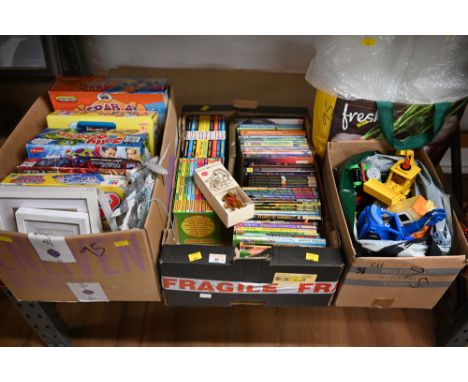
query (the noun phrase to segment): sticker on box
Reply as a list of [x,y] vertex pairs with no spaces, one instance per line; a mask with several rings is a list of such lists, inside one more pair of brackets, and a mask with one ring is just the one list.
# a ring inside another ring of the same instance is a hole
[[75,282],[67,282],[67,285],[76,297],[78,301],[83,302],[105,302],[109,301],[104,291],[101,286],[98,282],[83,283]]
[[28,238],[31,244],[42,261],[58,263],[76,263],[76,260],[67,243],[63,236],[56,236],[39,234],[33,233],[29,233]]
[[210,253],[209,258],[209,263],[224,264],[226,263],[226,258],[228,257],[224,254],[220,254]]

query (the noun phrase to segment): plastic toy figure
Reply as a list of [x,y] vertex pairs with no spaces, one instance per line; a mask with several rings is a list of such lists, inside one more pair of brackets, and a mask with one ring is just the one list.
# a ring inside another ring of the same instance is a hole
[[222,201],[225,202],[224,207],[224,208],[228,209],[229,207],[233,212],[235,209],[239,209],[245,206],[244,205],[244,204],[233,191],[229,191],[223,196]]

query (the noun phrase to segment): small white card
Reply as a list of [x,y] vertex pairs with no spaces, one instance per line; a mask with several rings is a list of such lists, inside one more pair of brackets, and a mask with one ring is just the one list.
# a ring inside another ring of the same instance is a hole
[[206,299],[210,299],[212,298],[212,294],[206,293],[200,293],[199,297],[202,298]]
[[100,284],[96,282],[92,283],[76,283],[68,282],[67,284],[73,293],[80,302],[105,302],[109,301],[107,297]]
[[38,255],[43,261],[59,263],[76,263],[76,259],[74,258],[73,254],[68,246],[64,236],[54,236],[41,234],[29,233],[28,236],[30,242],[34,248]]
[[224,254],[219,254],[211,253],[209,256],[209,263],[225,264],[226,262],[226,255]]

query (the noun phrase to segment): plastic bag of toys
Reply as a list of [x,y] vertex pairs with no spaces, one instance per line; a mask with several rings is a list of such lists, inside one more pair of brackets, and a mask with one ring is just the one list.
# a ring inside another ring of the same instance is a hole
[[401,257],[440,256],[448,254],[451,248],[453,234],[450,201],[450,196],[437,184],[433,180],[430,174],[421,162],[414,159],[414,154],[412,150],[397,151],[396,157],[373,152],[367,152],[356,155],[347,160],[340,168],[338,177],[341,202],[348,226],[354,240],[358,256]]

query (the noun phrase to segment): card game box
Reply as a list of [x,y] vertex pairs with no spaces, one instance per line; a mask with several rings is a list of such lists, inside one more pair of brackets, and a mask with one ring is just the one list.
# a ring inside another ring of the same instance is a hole
[[143,161],[146,157],[147,138],[148,134],[144,132],[133,133],[114,130],[110,130],[102,132],[90,131],[86,131],[80,132],[73,129],[45,129],[32,140],[26,144],[27,153],[29,158],[62,157],[72,158],[77,156],[84,157],[92,157],[117,158]]
[[221,162],[216,162],[196,169],[194,175],[195,184],[226,227],[231,227],[236,224],[240,223],[253,217],[255,212],[255,206],[248,196],[226,169]]

